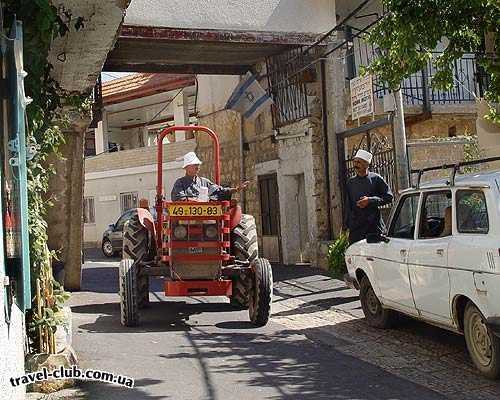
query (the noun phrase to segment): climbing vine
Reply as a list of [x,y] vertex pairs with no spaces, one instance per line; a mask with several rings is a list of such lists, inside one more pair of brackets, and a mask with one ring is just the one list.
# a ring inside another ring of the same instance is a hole
[[[483,94],[490,107],[487,119],[500,124],[500,112],[496,106],[500,101],[500,65],[498,54],[500,47],[500,0],[422,0],[416,1],[382,0],[383,5],[387,8],[387,13],[370,33],[368,40],[382,50],[380,56],[369,66],[368,71],[377,75],[392,88],[398,88],[402,80],[427,67],[428,63],[431,59],[435,72],[431,83],[435,88],[448,90],[457,82],[461,84],[462,77],[454,71],[455,62],[466,53],[474,53],[482,70],[482,77],[487,83],[488,90]],[[441,44],[444,48],[439,57],[433,57],[433,51]]]
[[52,278],[51,260],[58,255],[49,250],[47,244],[48,236],[46,218],[48,207],[52,206],[47,194],[49,187],[49,178],[54,172],[48,158],[55,156],[60,157],[59,148],[64,142],[62,130],[69,122],[63,111],[65,105],[80,109],[86,105],[86,97],[65,93],[51,76],[52,65],[48,61],[50,46],[55,37],[65,35],[71,28],[80,29],[83,25],[82,18],[74,18],[68,10],[55,8],[49,0],[5,0],[4,5],[4,14],[8,20],[15,17],[23,23],[24,43],[24,66],[28,75],[25,81],[25,93],[34,100],[27,106],[27,142],[36,147],[37,152],[34,158],[28,162],[28,191],[30,252],[33,301],[34,305],[27,315],[28,333],[32,349],[48,352],[54,352],[54,342],[53,335],[57,325],[61,324],[58,314],[68,297],[61,286]]

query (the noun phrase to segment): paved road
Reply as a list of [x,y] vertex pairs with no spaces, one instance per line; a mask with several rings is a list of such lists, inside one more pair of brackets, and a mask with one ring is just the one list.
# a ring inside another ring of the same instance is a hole
[[[200,297],[185,299],[166,299],[161,292],[161,281],[153,282],[152,307],[143,312],[141,326],[137,328],[125,328],[120,325],[117,289],[117,261],[98,260],[88,254],[83,274],[83,291],[73,294],[71,302],[73,313],[73,345],[78,353],[82,367],[109,371],[133,377],[137,386],[132,390],[102,383],[84,383],[81,388],[89,399],[208,399],[212,400],[279,399],[439,399],[446,398],[431,390],[390,373],[372,364],[338,351],[334,348],[343,343],[342,339],[315,334],[309,329],[300,330],[272,321],[265,328],[255,328],[249,323],[246,311],[234,311],[225,299]],[[322,296],[327,296],[327,307],[344,305],[354,311],[359,307],[353,292],[348,291],[331,301],[332,289],[325,289],[323,293],[314,293],[310,303],[322,305]],[[276,268],[275,281],[308,276],[310,270]],[[302,294],[283,293],[276,300],[283,303]],[[315,278],[326,282],[330,279],[320,275]],[[286,311],[280,311],[281,317],[286,317]]]

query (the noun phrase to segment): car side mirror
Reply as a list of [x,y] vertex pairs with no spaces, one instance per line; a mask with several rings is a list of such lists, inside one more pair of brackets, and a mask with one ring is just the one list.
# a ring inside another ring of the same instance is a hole
[[368,233],[366,239],[367,243],[378,243],[382,242],[387,243],[391,240],[388,237],[382,234],[376,233]]
[[111,228],[109,229],[114,230],[115,229],[115,225],[113,224],[109,224],[108,228]]

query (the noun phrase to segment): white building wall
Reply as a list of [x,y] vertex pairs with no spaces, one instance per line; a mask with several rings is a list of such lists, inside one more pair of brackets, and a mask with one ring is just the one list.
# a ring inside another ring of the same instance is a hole
[[[145,198],[149,200],[150,206],[154,205],[157,175],[156,170],[157,166],[153,164],[145,166],[99,172],[94,172],[85,174],[85,182],[84,197],[93,197],[95,210],[95,223],[91,224],[84,224],[84,243],[88,246],[101,246],[102,235],[109,225],[116,222],[121,213],[120,198],[120,193],[133,192],[138,192],[138,199]],[[165,198],[170,201],[170,194],[176,179],[184,175],[181,162],[169,162],[164,165],[163,171]]]
[[218,111],[224,109],[227,102],[233,91],[240,81],[240,76],[216,75],[198,75],[197,77],[199,86],[198,109],[201,116],[204,116]]
[[[10,321],[8,324],[5,317],[6,304],[3,290],[0,290],[0,386],[0,400],[16,400],[25,398],[25,386],[13,387],[10,382],[10,377],[20,377],[25,373],[24,364],[24,351],[25,323],[24,315],[19,308],[15,304],[10,307]],[[3,282],[4,276],[0,270],[0,282]]]
[[[276,173],[278,188],[280,218],[282,262],[286,265],[310,261],[313,255],[315,240],[317,233],[317,222],[315,206],[314,189],[313,160],[310,133],[307,137],[303,134],[309,130],[306,119],[303,122],[291,125],[288,132],[290,136],[301,135],[297,137],[286,139],[280,142],[279,149],[279,159],[258,164],[254,167],[257,176]],[[297,177],[304,176],[304,202],[297,198]],[[299,223],[305,225],[307,233],[305,240],[301,241]]]
[[293,32],[311,32],[316,33],[328,31],[332,26],[332,21],[335,21],[335,0],[240,0],[236,1],[220,0],[150,0],[133,0],[127,10],[124,24],[131,25],[200,29],[214,29]]
[[[280,142],[279,151],[280,166],[277,177],[279,190],[283,264],[292,264],[300,262],[311,261],[313,245],[317,233],[316,212],[315,208],[313,164],[312,149],[309,135],[302,138],[288,139]],[[304,179],[304,198],[299,197],[297,180],[302,174]],[[301,239],[301,230],[307,234]],[[299,224],[304,226],[299,228]]]

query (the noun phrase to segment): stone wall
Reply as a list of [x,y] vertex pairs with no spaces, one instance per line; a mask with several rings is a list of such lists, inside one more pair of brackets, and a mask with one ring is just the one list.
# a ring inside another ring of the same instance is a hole
[[48,225],[48,245],[51,250],[56,250],[60,259],[65,265],[65,288],[71,290],[79,290],[81,282],[81,261],[83,234],[83,197],[84,175],[84,164],[83,153],[85,132],[89,121],[77,115],[72,115],[71,119],[72,123],[64,132],[65,142],[60,149],[62,159],[52,154],[48,162],[56,169],[56,174],[50,177],[48,195],[54,205],[48,209],[46,220]]
[[[228,185],[236,185],[240,179],[241,154],[239,140],[242,133],[244,144],[244,164],[243,171],[244,179],[252,181],[244,195],[245,199],[243,206],[246,212],[255,216],[260,240],[262,240],[261,215],[258,185],[258,175],[277,172],[280,201],[281,242],[284,261],[296,259],[296,248],[303,247],[304,256],[313,263],[317,263],[318,243],[329,238],[328,210],[326,190],[324,138],[321,114],[321,102],[318,95],[319,84],[311,84],[309,89],[311,117],[289,125],[280,129],[279,136],[273,129],[272,116],[270,111],[263,112],[255,121],[242,120],[238,113],[226,109],[200,117],[199,124],[210,127],[218,134],[221,144],[221,183]],[[307,198],[303,208],[307,210],[307,228],[308,240],[302,244],[297,243],[297,231],[294,219],[297,213],[291,213],[294,185],[291,179],[304,174]],[[201,173],[206,176],[213,176],[213,151],[210,139],[199,133],[197,153],[204,162]]]

